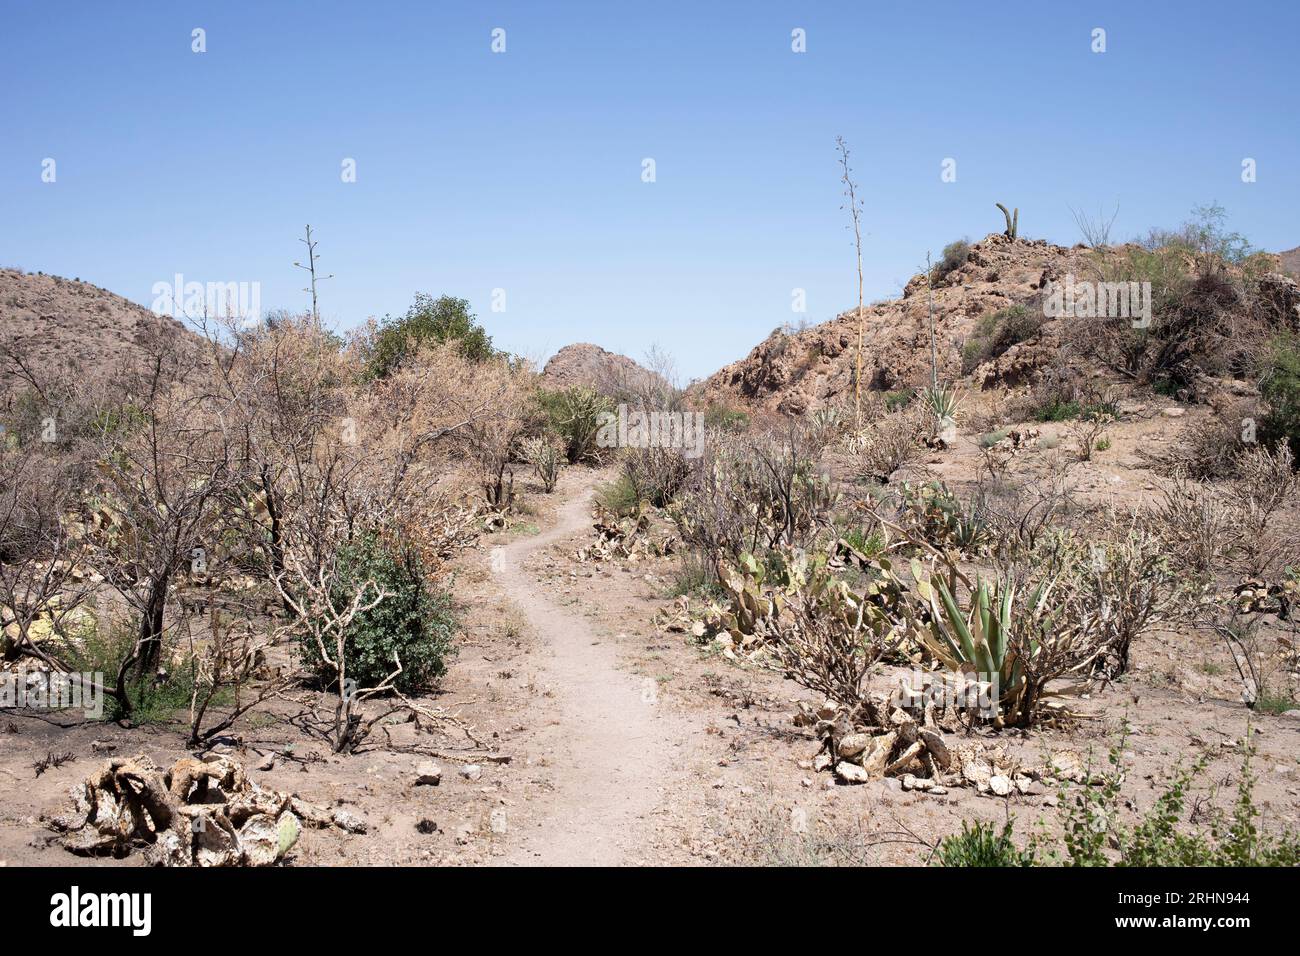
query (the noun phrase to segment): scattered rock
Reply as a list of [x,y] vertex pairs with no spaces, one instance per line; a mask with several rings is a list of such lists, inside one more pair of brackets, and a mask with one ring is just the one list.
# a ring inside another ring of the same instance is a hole
[[441,783],[442,770],[437,764],[432,761],[424,761],[418,765],[416,772],[415,786],[437,786]]
[[840,761],[835,768],[835,775],[841,782],[851,784],[863,783],[870,779],[871,775],[863,766],[847,761]]
[[839,742],[838,751],[840,758],[851,759],[863,753],[866,749],[871,739],[867,733],[853,733],[843,737]]
[[469,764],[462,767],[459,772],[461,777],[470,781],[476,781],[480,779],[482,775],[482,768],[476,764]]

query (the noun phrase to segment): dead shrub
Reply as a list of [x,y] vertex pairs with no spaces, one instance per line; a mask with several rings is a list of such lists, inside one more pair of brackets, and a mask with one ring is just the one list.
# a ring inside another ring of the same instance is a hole
[[693,460],[690,474],[670,510],[684,544],[706,555],[720,575],[722,561],[734,559],[745,553],[760,554],[784,546],[809,548],[818,534],[829,531],[838,493],[828,474],[819,467],[809,437],[797,427],[780,432],[773,431],[747,436],[710,433],[703,456]]
[[655,507],[666,507],[677,497],[688,480],[691,472],[691,459],[687,458],[681,449],[659,447],[627,448],[622,459],[622,473],[637,501],[644,501]]
[[1239,454],[1249,447],[1245,439],[1249,432],[1249,424],[1260,419],[1260,413],[1255,402],[1243,401],[1190,425],[1183,433],[1181,446],[1175,453],[1171,461],[1159,463],[1161,470],[1167,474],[1177,470],[1196,480],[1212,480],[1236,477]]
[[1238,529],[1230,510],[1220,498],[1183,476],[1177,476],[1160,490],[1160,499],[1146,510],[1140,520],[1162,544],[1163,549],[1173,558],[1176,567],[1193,577],[1207,579],[1235,552],[1238,544]]
[[1080,569],[1074,585],[1079,612],[1095,622],[1106,650],[1105,671],[1113,677],[1129,670],[1131,651],[1135,639],[1162,621],[1184,594],[1159,542],[1133,520],[1113,538],[1089,545],[1088,559],[1077,564]]
[[1272,449],[1262,445],[1249,447],[1237,455],[1236,468],[1239,478],[1232,484],[1231,499],[1236,506],[1235,517],[1238,523],[1239,548],[1244,570],[1251,575],[1273,577],[1287,567],[1294,565],[1300,556],[1300,550],[1290,529],[1279,529],[1280,511],[1294,500],[1300,487],[1300,475],[1295,470],[1293,457],[1288,445],[1281,443]]
[[851,438],[847,444],[856,457],[855,466],[859,477],[869,481],[885,484],[899,470],[919,458],[923,450],[922,442],[928,431],[923,409],[909,406],[901,410],[880,416]]

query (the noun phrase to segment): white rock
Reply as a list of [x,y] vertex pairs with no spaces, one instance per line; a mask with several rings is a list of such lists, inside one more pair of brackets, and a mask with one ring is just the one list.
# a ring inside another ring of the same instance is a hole
[[480,779],[482,775],[482,768],[476,764],[470,764],[462,767],[459,772],[464,779],[472,781],[476,781]]
[[864,733],[853,733],[845,736],[840,740],[838,747],[839,756],[846,759],[850,759],[858,756],[866,749],[871,739],[869,735]]
[[847,761],[842,761],[835,766],[835,774],[842,782],[854,784],[866,782],[869,778],[867,770],[861,766]]
[[439,786],[442,773],[441,768],[432,761],[424,761],[417,766],[415,785]]

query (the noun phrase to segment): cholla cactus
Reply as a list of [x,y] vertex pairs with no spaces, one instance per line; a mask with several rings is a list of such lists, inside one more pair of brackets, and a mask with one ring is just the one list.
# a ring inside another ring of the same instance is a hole
[[557,484],[564,454],[554,441],[542,436],[536,436],[525,440],[520,449],[522,459],[532,466],[536,475],[542,483],[544,492],[549,493],[553,492]]

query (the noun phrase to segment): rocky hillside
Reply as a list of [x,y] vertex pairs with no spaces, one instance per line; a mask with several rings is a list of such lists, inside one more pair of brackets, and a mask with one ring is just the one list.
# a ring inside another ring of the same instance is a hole
[[1300,279],[1300,247],[1278,254],[1281,265],[1281,270],[1294,276]]
[[[146,354],[145,343],[157,335],[197,340],[196,334],[176,320],[155,313],[106,290],[81,281],[11,269],[0,269],[0,351],[16,353],[35,370],[49,370],[62,367],[83,380],[107,377],[135,365]],[[13,384],[13,369],[6,367],[0,379],[0,397],[6,396]]]
[[610,395],[627,395],[656,394],[667,388],[668,384],[657,374],[645,368],[629,357],[608,351],[590,343],[575,343],[560,349],[545,365],[541,376],[549,386],[557,388],[585,386]]
[[[856,307],[827,322],[795,333],[775,332],[745,356],[692,387],[689,397],[695,405],[739,405],[797,415],[824,405],[848,402],[852,395],[858,328]],[[1084,247],[1066,248],[1038,240],[1011,239],[994,233],[971,246],[968,260],[936,283],[934,293],[936,344],[941,378],[961,377],[961,349],[981,317],[1015,304],[1032,303],[1036,309],[1044,282],[1072,273],[1084,277],[1088,250]],[[926,276],[919,273],[908,283],[902,298],[864,306],[863,386],[872,390],[892,390],[926,383],[930,373],[929,307]],[[1000,357],[999,379],[1014,385],[1016,351],[1026,352],[1027,343]]]

